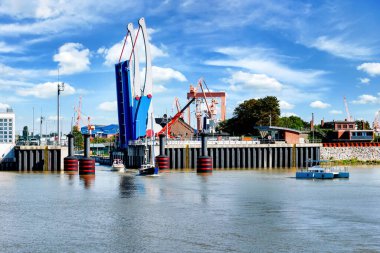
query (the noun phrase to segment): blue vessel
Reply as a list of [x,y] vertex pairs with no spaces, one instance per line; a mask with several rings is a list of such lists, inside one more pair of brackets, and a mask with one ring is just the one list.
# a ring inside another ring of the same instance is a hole
[[[315,166],[311,166],[306,169],[301,169],[296,172],[296,178],[301,179],[324,179],[343,178],[349,178],[349,174],[348,169],[347,167],[334,167],[330,166],[326,167],[322,167],[321,165],[313,165]],[[312,164],[315,163],[328,162],[330,161],[314,160],[308,160],[307,162]]]
[[326,168],[321,167],[318,165],[307,168],[306,170],[300,170],[296,172],[296,178],[309,179],[332,179],[334,178],[334,174],[330,171],[325,169]]

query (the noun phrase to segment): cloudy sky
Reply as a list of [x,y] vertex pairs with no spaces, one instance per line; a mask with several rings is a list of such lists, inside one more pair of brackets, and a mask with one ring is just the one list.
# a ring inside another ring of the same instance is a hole
[[[95,124],[117,123],[114,65],[118,60],[127,24],[133,22],[136,28],[139,17],[145,17],[149,31],[153,63],[153,86],[155,112],[158,116],[166,112],[172,114],[174,97],[177,97],[184,106],[189,84],[196,84],[199,78],[203,77],[210,89],[227,91],[228,116],[231,116],[236,105],[247,99],[273,95],[279,98],[283,115],[297,115],[309,122],[313,111],[317,120],[345,119],[346,115],[343,98],[346,97],[351,115],[356,119],[364,119],[372,122],[375,114],[380,108],[380,35],[377,30],[380,19],[380,2],[376,0],[358,1],[263,1],[259,0],[161,1],[84,0],[80,1],[56,0],[0,0],[0,111],[10,105],[15,110],[18,132],[27,124],[31,130],[35,121],[35,133],[39,132],[38,118],[42,115],[47,119],[43,125],[43,131],[55,130],[57,80],[66,84],[61,97],[63,130],[68,131],[80,97],[82,97],[82,111]],[[87,120],[82,120],[81,125],[86,125]]]

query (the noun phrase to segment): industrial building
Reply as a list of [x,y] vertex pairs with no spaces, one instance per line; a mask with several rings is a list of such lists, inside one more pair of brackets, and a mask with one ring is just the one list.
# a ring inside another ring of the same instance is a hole
[[0,159],[7,158],[5,157],[9,156],[12,151],[15,144],[15,115],[12,109],[11,108],[7,108],[5,112],[1,112],[0,115]]

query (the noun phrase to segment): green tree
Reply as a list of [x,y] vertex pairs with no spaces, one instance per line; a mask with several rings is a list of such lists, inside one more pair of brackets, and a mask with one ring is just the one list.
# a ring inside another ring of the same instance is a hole
[[[371,129],[370,125],[368,121],[358,120],[355,121],[355,122],[358,130],[369,130]],[[364,125],[364,129],[363,128]]]
[[73,126],[72,131],[72,133],[74,137],[74,148],[78,150],[80,150],[84,148],[84,140],[83,136],[77,126]]
[[220,123],[218,130],[224,131],[234,135],[251,135],[255,133],[254,126],[276,125],[280,116],[280,109],[279,102],[277,98],[273,96],[268,96],[263,98],[246,100],[235,108],[232,118]]
[[296,116],[291,116],[287,117],[283,117],[279,118],[278,125],[278,126],[283,127],[299,130],[310,126],[310,124],[302,120],[300,117]]

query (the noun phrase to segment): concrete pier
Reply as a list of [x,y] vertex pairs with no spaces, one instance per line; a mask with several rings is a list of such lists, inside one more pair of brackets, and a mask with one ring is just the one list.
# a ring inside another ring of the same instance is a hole
[[[307,167],[306,160],[316,160],[320,159],[320,152],[321,144],[288,144],[284,143],[272,144],[259,144],[241,141],[228,142],[208,141],[207,146],[207,154],[212,157],[212,162],[213,168],[219,169],[240,168],[280,168],[303,167]],[[197,160],[202,154],[200,141],[187,142],[175,141],[169,141],[166,145],[166,153],[169,157],[170,165],[170,169],[183,169],[187,168],[186,163],[189,165],[190,169],[197,169]],[[138,145],[128,147],[127,160],[127,166],[131,168],[138,166],[138,162],[142,159],[142,154],[143,146]],[[189,160],[187,162],[183,159]]]
[[62,157],[67,156],[67,147],[53,146],[15,146],[15,155],[16,165],[14,169],[17,171],[55,171],[57,172],[63,170],[63,161]]

